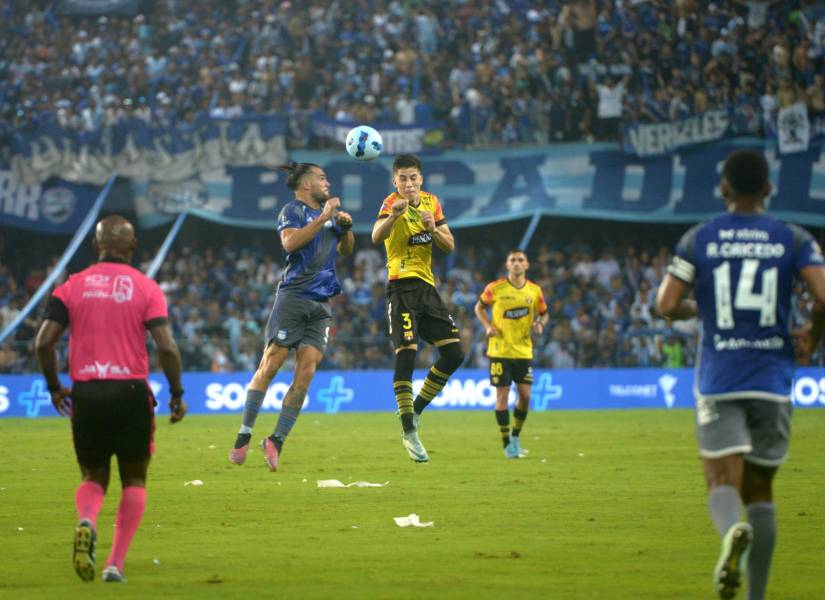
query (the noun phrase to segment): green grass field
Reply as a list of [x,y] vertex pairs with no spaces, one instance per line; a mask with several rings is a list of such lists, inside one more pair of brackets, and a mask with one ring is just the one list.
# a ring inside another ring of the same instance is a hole
[[[390,414],[302,415],[285,448],[281,472],[270,473],[256,449],[242,468],[229,465],[226,457],[239,421],[239,416],[191,416],[175,427],[159,421],[156,456],[150,472],[148,508],[126,563],[127,584],[82,583],[69,564],[74,520],[73,494],[78,478],[67,421],[54,418],[33,420],[0,419],[0,433],[6,450],[0,477],[0,598],[148,598],[152,596],[204,598],[591,598],[608,599],[712,598],[710,580],[719,542],[705,510],[705,495],[693,436],[692,413],[681,411],[532,412],[524,429],[522,445],[530,450],[529,459],[505,461],[492,412],[448,412],[424,414],[421,434],[432,460],[428,465],[413,464],[402,450],[396,417]],[[777,478],[779,537],[769,592],[771,599],[820,599],[825,590],[825,410],[796,411],[790,459]],[[108,555],[120,484],[114,481],[99,521],[98,564]],[[385,488],[317,489],[318,479],[390,481]],[[399,529],[392,518],[414,512],[436,527]],[[275,415],[267,413],[259,420],[259,438],[274,425]],[[204,486],[183,486],[198,478]]]

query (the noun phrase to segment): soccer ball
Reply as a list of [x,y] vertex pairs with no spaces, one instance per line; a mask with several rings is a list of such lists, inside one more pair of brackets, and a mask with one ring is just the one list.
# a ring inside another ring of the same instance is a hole
[[347,134],[346,141],[346,148],[348,153],[354,158],[359,161],[370,161],[376,159],[381,153],[383,146],[383,141],[379,132],[371,127],[364,125],[359,125],[354,128]]

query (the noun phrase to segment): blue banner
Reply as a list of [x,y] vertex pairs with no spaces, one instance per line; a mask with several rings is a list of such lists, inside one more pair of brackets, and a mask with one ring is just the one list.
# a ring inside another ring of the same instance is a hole
[[[693,223],[721,212],[724,206],[718,187],[721,164],[734,149],[749,147],[764,150],[762,140],[728,140],[697,150],[686,149],[668,156],[642,159],[607,144],[580,144],[469,152],[451,151],[424,159],[424,188],[440,197],[448,223],[455,228],[547,215],[649,222]],[[294,197],[280,172],[257,166],[233,166],[183,184],[135,183],[135,195],[144,224],[167,221],[182,207],[194,207],[197,215],[226,224],[272,229],[278,210]],[[806,152],[778,156],[773,150],[766,150],[774,191],[769,200],[770,213],[780,219],[825,227],[825,168],[821,146],[813,146]],[[347,155],[342,145],[340,153],[293,152],[290,159],[321,164],[329,177],[332,193],[342,198],[342,207],[353,215],[356,233],[369,233],[384,198],[392,191],[390,156],[367,163],[356,162]]]
[[623,140],[625,151],[640,157],[646,157],[664,155],[685,147],[719,140],[729,133],[730,121],[730,115],[728,110],[712,110],[701,114],[692,116],[678,121],[646,124],[623,124]]
[[143,0],[60,0],[56,10],[57,14],[63,15],[82,16],[97,16],[101,15],[124,16],[134,16],[142,8]]
[[285,135],[286,119],[276,115],[260,115],[227,119],[204,118],[192,124],[185,123],[172,127],[151,126],[138,117],[90,132],[69,131],[53,125],[44,127],[34,132],[17,132],[12,135],[11,146],[12,151],[11,166],[17,178],[25,183],[34,184],[55,175],[70,181],[102,185],[113,173],[139,181],[179,182],[197,178],[204,172],[222,170],[227,166],[242,165],[276,166],[286,161]]
[[100,192],[101,187],[93,185],[72,183],[52,177],[41,184],[26,185],[19,181],[9,169],[0,166],[0,225],[46,233],[66,234],[75,232]]
[[[431,123],[421,123],[410,125],[368,123],[380,132],[383,142],[383,153],[387,155],[402,154],[418,154],[437,150],[440,146],[444,136],[441,124]],[[338,142],[343,147],[345,143],[347,134],[352,128],[360,124],[354,121],[349,122],[339,121],[319,114],[312,117],[310,124],[312,132],[316,136]]]
[[[694,371],[690,369],[577,369],[573,370],[535,370],[532,391],[531,411],[649,408],[653,409],[692,408],[694,404],[692,388]],[[322,413],[392,411],[396,409],[392,393],[392,370],[370,371],[321,371],[317,373],[305,399],[304,410]],[[251,373],[184,373],[183,382],[190,414],[242,413]],[[42,377],[33,375],[7,375],[0,382],[0,417],[23,417],[56,416]],[[490,386],[487,372],[482,370],[459,370],[449,381],[442,392],[434,399],[428,410],[492,410],[496,400],[496,389]],[[794,382],[794,404],[799,407],[825,408],[825,368],[799,368]],[[276,411],[280,409],[291,379],[291,373],[280,373],[269,389],[261,410]],[[168,391],[164,376],[156,373],[150,376],[150,383],[159,402],[158,413],[167,413]],[[426,373],[418,372],[412,385],[415,393],[421,389]],[[510,406],[515,403],[515,394],[511,389]]]

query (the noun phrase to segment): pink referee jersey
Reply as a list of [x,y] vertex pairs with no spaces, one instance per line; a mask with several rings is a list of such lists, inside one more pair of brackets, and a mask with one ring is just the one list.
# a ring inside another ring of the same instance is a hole
[[73,275],[52,293],[68,308],[70,333],[69,352],[70,376],[74,381],[144,379],[148,378],[148,357],[145,343],[147,322],[168,316],[166,298],[157,283],[126,263],[103,261]]

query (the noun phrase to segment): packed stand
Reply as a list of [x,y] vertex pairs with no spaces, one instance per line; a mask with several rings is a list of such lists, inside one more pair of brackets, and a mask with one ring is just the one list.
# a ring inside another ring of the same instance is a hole
[[188,127],[207,118],[278,112],[289,117],[289,145],[304,148],[322,147],[330,142],[312,135],[311,118],[319,114],[342,121],[385,124],[440,123],[445,147],[616,139],[620,123],[670,121],[720,108],[731,109],[735,132],[762,135],[773,130],[778,109],[798,101],[806,102],[812,115],[825,113],[825,14],[822,3],[802,0],[722,1],[496,0],[406,3],[399,0],[315,1],[300,3],[270,0],[156,0],[151,11],[132,17],[75,18],[54,14],[55,2],[40,0],[0,0],[0,135],[55,124],[81,133],[135,118],[163,127]]
[[[670,243],[585,242],[582,237],[565,238],[551,234],[544,239],[560,239],[553,244],[539,239],[529,248],[530,269],[527,276],[543,289],[551,318],[541,338],[535,340],[535,366],[549,368],[693,366],[700,324],[695,320],[667,323],[655,315],[653,307],[655,293],[671,258]],[[187,371],[253,371],[262,351],[262,336],[282,269],[283,256],[273,236],[254,237],[247,233],[231,235],[200,235],[170,252],[157,278],[169,301],[170,320]],[[371,244],[366,236],[358,236],[356,250],[350,258],[340,260],[338,272],[344,292],[332,300],[333,323],[329,348],[321,368],[336,369],[392,368],[393,351],[387,333],[385,295],[386,276],[383,249]],[[458,323],[467,358],[464,367],[487,368],[486,335],[472,310],[486,283],[504,276],[504,258],[520,235],[500,230],[498,237],[469,230],[456,230],[457,251],[449,255],[434,253],[438,288]],[[34,264],[16,278],[8,264],[0,263],[0,328],[10,324],[41,283],[56,259],[52,258],[42,265]],[[12,340],[0,345],[0,372],[37,372],[32,346],[42,309],[27,318]],[[810,298],[798,293],[791,311],[793,326],[802,325],[809,317]],[[426,367],[433,359],[429,345],[422,345],[417,366]],[[145,270],[154,256],[150,251],[137,255],[135,265]],[[65,339],[59,350],[62,362],[66,359]],[[815,364],[825,364],[822,353],[815,358]],[[201,241],[222,239],[220,245]],[[644,236],[623,236],[636,241]]]

